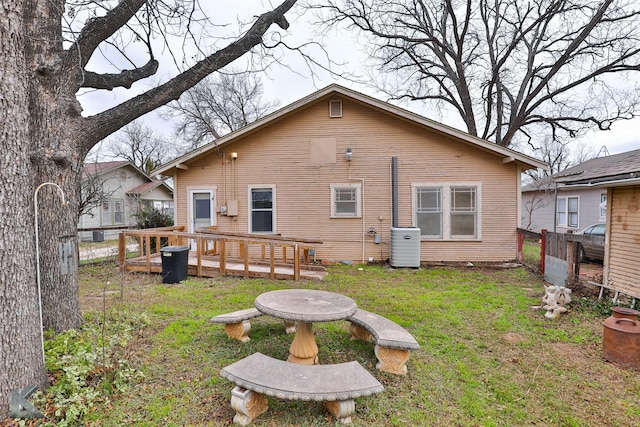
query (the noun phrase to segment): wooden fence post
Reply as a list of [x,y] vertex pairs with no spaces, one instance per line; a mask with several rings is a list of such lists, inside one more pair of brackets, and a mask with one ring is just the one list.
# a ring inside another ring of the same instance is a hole
[[541,270],[543,276],[545,272],[545,263],[546,243],[546,236],[547,230],[542,228],[541,233]]
[[125,271],[126,265],[125,266],[126,258],[126,238],[125,233],[121,232],[118,236],[118,262],[120,271]]
[[517,260],[518,262],[522,262],[524,261],[523,250],[524,234],[518,231],[517,253]]

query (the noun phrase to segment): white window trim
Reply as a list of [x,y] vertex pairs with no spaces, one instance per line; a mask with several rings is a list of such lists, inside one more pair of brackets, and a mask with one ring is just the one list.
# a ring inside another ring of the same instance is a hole
[[[565,200],[565,208],[564,213],[565,219],[564,223],[557,222],[556,226],[562,227],[570,229],[580,229],[580,196],[576,195],[566,196],[558,197],[558,201],[562,199]],[[569,199],[577,199],[577,204],[578,208],[577,213],[577,222],[576,226],[568,224],[569,216]],[[558,207],[559,203],[556,202],[556,212],[555,214],[558,218]]]
[[[341,219],[348,218],[362,218],[361,208],[362,192],[362,188],[361,184],[357,183],[347,183],[345,184],[330,184],[331,194],[331,213],[330,218],[337,218]],[[337,214],[335,210],[336,194],[336,189],[346,189],[344,188],[352,189],[356,188],[356,214],[354,215]]]
[[[416,213],[417,207],[417,188],[440,188],[442,195],[442,235],[437,237],[421,236],[422,241],[482,241],[482,182],[421,182],[411,184],[412,190],[412,226],[417,227]],[[451,214],[450,191],[452,187],[474,187],[476,190],[476,237],[470,237],[462,236],[453,238],[450,234],[451,224]]]
[[[276,184],[266,184],[264,185],[247,185],[247,198],[248,196],[247,206],[248,222],[247,220],[248,228],[248,233],[255,234],[276,234],[277,232],[276,226],[277,222],[276,209]],[[272,192],[272,232],[253,232],[252,219],[252,189],[270,189]]]

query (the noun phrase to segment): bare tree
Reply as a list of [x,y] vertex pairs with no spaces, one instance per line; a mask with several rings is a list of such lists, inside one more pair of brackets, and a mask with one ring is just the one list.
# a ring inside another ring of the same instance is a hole
[[583,142],[577,144],[562,140],[555,140],[549,137],[538,138],[536,145],[531,141],[524,147],[517,147],[548,164],[549,170],[530,170],[525,172],[531,181],[539,181],[562,171],[567,168],[596,157],[597,156],[593,149],[589,147]]
[[80,198],[78,205],[78,210],[77,214],[78,220],[82,215],[87,214],[92,215],[91,210],[95,207],[100,205],[102,201],[111,196],[115,190],[110,192],[105,192],[103,182],[96,173],[85,173],[82,182]]
[[179,153],[175,144],[171,144],[160,136],[151,128],[139,121],[134,121],[124,127],[109,140],[106,145],[106,154],[112,158],[126,160],[130,162],[143,171],[148,174],[165,161],[169,160]]
[[538,140],[532,129],[543,125],[554,140],[577,136],[589,128],[608,130],[614,121],[633,118],[638,109],[640,92],[626,83],[640,67],[640,11],[633,0],[604,0],[589,2],[578,0],[542,0],[533,2],[516,0],[441,0],[436,2],[419,0],[325,0],[322,20],[329,25],[345,24],[366,36],[370,56],[387,78],[373,84],[393,98],[424,102],[435,111],[453,112],[462,119],[468,132],[507,147],[517,141]]
[[554,185],[553,180],[549,177],[545,177],[529,183],[525,192],[523,188],[523,221],[522,223],[526,229],[530,229],[534,226],[535,212],[541,209],[543,209],[554,203]]
[[206,78],[187,92],[178,100],[167,105],[162,117],[178,120],[177,134],[190,143],[192,149],[216,139],[225,134],[241,128],[275,110],[279,104],[277,101],[267,101],[263,99],[263,87],[260,77],[252,73],[231,72],[221,73]]
[[[267,37],[277,31],[273,23],[286,30],[289,26],[285,16],[297,0],[282,0],[280,6],[261,11],[236,34],[224,34],[216,40],[213,33],[229,27],[214,26],[208,17],[217,15],[199,10],[201,2],[186,0],[175,1],[121,0],[117,1],[14,0],[3,2],[0,17],[0,107],[4,110],[0,124],[0,265],[0,284],[3,290],[0,294],[0,420],[8,416],[10,391],[33,384],[42,385],[47,381],[41,345],[41,327],[63,330],[81,325],[77,271],[61,267],[58,252],[61,240],[76,235],[84,157],[94,145],[130,122],[179,97],[209,74],[226,66],[248,53],[255,62],[278,46],[283,35]],[[128,99],[95,115],[83,116],[77,96],[84,90],[115,90],[123,92],[135,86]],[[145,90],[142,81],[155,75],[161,65],[160,52],[173,52],[167,69],[155,78],[151,89]],[[34,240],[36,209],[39,215],[39,238]],[[109,63],[117,69],[108,73]],[[39,310],[39,289],[43,311]],[[36,263],[36,247],[41,255]]]

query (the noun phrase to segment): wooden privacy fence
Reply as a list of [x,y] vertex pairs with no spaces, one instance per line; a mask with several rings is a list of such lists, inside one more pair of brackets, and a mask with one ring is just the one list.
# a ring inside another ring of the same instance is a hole
[[580,242],[587,242],[604,245],[604,237],[597,236],[581,235],[569,233],[561,233],[551,232],[544,230],[540,233],[536,233],[531,231],[518,228],[518,251],[519,261],[523,261],[522,252],[522,246],[524,237],[530,237],[539,238],[541,242],[541,271],[544,276],[545,280],[558,286],[565,286],[567,281],[572,282],[579,279],[580,271]]
[[[125,231],[119,234],[118,260],[121,271],[152,272],[162,272],[161,257],[161,248],[167,246],[186,246],[190,247],[189,258],[189,275],[201,277],[210,277],[222,274],[241,275],[245,277],[264,277],[279,279],[322,278],[327,271],[322,267],[310,265],[310,256],[316,245],[323,243],[319,240],[286,238],[282,236],[224,232],[209,228],[198,229],[196,233],[184,232],[185,226],[174,226],[161,228]],[[127,259],[127,243],[131,239],[137,243],[139,256]]]

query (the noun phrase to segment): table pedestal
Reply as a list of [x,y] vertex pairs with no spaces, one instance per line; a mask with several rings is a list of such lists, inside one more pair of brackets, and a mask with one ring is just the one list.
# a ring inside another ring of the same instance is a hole
[[291,344],[289,351],[290,354],[287,360],[289,362],[310,365],[319,364],[318,356],[318,348],[313,335],[312,328],[312,323],[298,322],[296,330],[296,334]]

